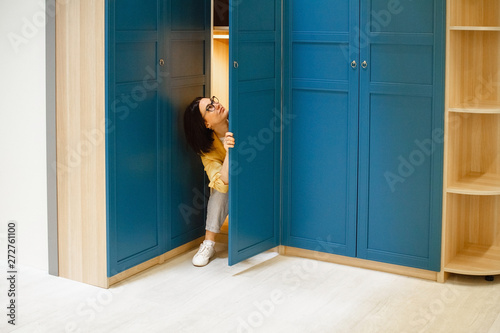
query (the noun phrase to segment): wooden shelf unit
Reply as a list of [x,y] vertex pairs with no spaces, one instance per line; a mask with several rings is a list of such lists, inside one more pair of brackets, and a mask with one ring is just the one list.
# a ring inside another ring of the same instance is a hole
[[445,114],[446,123],[443,216],[442,270],[445,279],[449,273],[472,275],[500,275],[500,26],[500,0],[448,0],[447,59],[446,109]]
[[495,275],[500,274],[500,196],[489,196],[467,195],[448,193],[447,198],[447,227],[444,233],[448,240],[445,252],[444,271],[452,273],[475,275]]

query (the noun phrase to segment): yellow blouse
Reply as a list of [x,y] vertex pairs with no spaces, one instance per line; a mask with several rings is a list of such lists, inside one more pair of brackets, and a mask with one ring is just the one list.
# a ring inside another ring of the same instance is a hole
[[226,151],[222,143],[215,133],[212,134],[214,139],[213,143],[213,147],[211,151],[205,154],[201,155],[202,162],[205,170],[210,181],[209,187],[214,189],[222,193],[228,193],[228,185],[223,182],[220,178],[221,174],[220,173],[226,155]]

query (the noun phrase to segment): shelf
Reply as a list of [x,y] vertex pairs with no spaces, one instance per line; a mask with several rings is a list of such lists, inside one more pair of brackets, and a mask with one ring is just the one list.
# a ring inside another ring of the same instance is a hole
[[461,251],[446,264],[444,268],[444,272],[469,275],[500,275],[500,246],[488,246],[471,244],[467,244],[462,251]]
[[229,26],[213,26],[213,31],[216,32],[222,32],[229,33]]
[[499,31],[500,33],[500,27],[494,26],[450,26],[450,30],[453,31]]
[[479,102],[475,101],[477,102],[463,103],[459,104],[449,108],[448,111],[452,112],[461,113],[487,114],[500,114],[500,105],[490,102],[491,103],[483,102]]
[[443,232],[446,240],[444,250],[444,268],[446,272],[471,275],[495,275],[500,274],[500,196],[482,196],[447,193],[446,198],[446,205],[444,227]]
[[449,184],[446,192],[450,193],[473,195],[500,195],[500,175],[490,174],[471,174],[469,175]]
[[229,29],[224,28],[220,27],[214,27],[213,32],[213,39],[229,39]]

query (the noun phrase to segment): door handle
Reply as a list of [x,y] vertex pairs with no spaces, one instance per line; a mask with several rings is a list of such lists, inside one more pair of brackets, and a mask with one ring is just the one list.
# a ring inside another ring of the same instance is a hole
[[351,66],[354,70],[357,66],[357,64],[355,60],[354,59],[351,63]]
[[366,61],[363,61],[362,66],[363,69],[366,69],[368,65]]
[[159,65],[162,66],[166,65],[165,64],[165,62],[163,58],[162,57],[159,61]]
[[235,61],[233,62],[233,66],[236,70],[239,66],[239,65],[237,61]]

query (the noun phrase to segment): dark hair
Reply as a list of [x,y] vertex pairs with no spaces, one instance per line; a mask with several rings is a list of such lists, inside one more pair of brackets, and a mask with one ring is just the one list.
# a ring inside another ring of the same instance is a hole
[[209,153],[212,149],[214,139],[212,135],[213,131],[205,126],[205,121],[200,113],[199,102],[204,97],[196,97],[186,109],[184,113],[184,130],[187,142],[197,154]]

